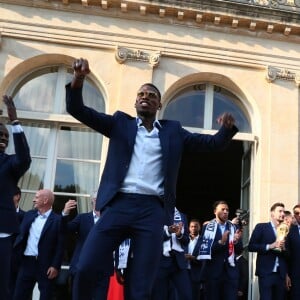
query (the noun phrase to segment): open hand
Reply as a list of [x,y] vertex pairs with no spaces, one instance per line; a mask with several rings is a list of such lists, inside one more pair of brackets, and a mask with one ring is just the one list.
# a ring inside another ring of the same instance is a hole
[[217,123],[226,127],[227,128],[233,128],[231,127],[235,124],[235,120],[233,116],[229,113],[226,112],[224,113],[219,117],[218,116]]

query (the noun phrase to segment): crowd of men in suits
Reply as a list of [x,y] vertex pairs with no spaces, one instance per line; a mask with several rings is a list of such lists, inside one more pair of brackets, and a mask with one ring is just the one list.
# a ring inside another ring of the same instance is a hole
[[[202,230],[199,220],[193,218],[188,222],[187,217],[175,208],[173,225],[165,225],[162,229],[164,237],[159,268],[152,291],[151,300],[184,300],[248,299],[248,263],[243,256],[243,246],[241,242],[242,233],[237,223],[228,220],[229,212],[228,204],[224,201],[217,201],[214,205],[215,219],[204,223]],[[76,201],[69,200],[61,214],[55,214],[52,210],[54,199],[53,193],[48,190],[38,190],[33,201],[34,209],[27,212],[22,211],[19,206],[21,195],[21,189],[17,188],[13,197],[15,207],[21,225],[19,234],[14,235],[14,249],[11,262],[10,296],[2,299],[30,299],[35,283],[39,285],[40,299],[57,299],[54,294],[55,280],[59,272],[63,255],[65,237],[71,232],[77,232],[77,241],[73,256],[70,264],[69,273],[71,285],[76,272],[76,266],[83,245],[91,229],[101,216],[95,208],[96,193],[92,194],[91,201],[92,211],[79,214],[73,219],[69,219],[70,211],[76,207]],[[249,252],[257,252],[256,271],[258,278],[260,299],[265,300],[299,299],[300,263],[299,255],[300,243],[300,203],[293,208],[293,214],[287,214],[283,203],[274,203],[270,209],[270,222],[256,224],[250,238],[248,248]],[[108,291],[110,278],[113,274],[113,265],[118,272],[122,269],[120,282],[126,285],[126,272],[135,256],[130,250],[130,243],[126,242],[124,248],[115,252],[115,263],[111,257],[111,270],[102,277],[96,279],[93,299],[100,300],[106,300]],[[289,226],[283,237],[279,237],[279,229],[285,222]],[[230,248],[233,252],[234,258],[230,260]]]

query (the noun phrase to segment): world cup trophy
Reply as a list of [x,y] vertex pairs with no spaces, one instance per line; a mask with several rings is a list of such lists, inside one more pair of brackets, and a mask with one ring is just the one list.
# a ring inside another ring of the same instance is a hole
[[[276,229],[276,241],[284,241],[289,231],[289,227],[286,223],[282,222]],[[282,249],[278,247],[274,248],[275,251],[282,251]]]

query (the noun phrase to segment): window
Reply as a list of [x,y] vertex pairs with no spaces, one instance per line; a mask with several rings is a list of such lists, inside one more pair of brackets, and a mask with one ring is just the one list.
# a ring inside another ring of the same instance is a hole
[[[37,190],[43,188],[51,189],[56,195],[54,209],[60,211],[68,199],[76,199],[78,203],[78,212],[84,212],[90,210],[90,193],[98,187],[100,172],[100,163],[102,144],[102,136],[73,119],[65,110],[65,84],[71,81],[72,73],[65,66],[54,66],[39,70],[23,79],[15,89],[14,101],[17,108],[18,119],[20,119],[30,147],[32,159],[31,167],[21,179],[19,184],[22,190],[22,196],[21,205],[23,209],[28,210],[32,208],[32,200]],[[92,81],[87,79],[84,86],[83,93],[86,105],[90,106],[99,111],[105,112],[104,98]],[[8,149],[8,153],[14,152],[12,140]]]
[[183,126],[188,127],[211,129],[217,129],[218,125],[216,122],[218,116],[219,116],[224,112],[229,112],[233,114],[236,120],[237,127],[239,128],[240,132],[249,133],[251,132],[251,128],[249,122],[240,100],[232,93],[224,88],[208,83],[206,83],[190,86],[182,90],[175,95],[168,104],[164,112],[164,118],[176,120],[180,121]]

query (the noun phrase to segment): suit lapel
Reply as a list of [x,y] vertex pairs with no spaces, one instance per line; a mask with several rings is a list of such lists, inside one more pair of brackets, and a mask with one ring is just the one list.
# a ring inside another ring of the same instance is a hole
[[41,233],[40,241],[41,239],[45,233],[48,228],[49,228],[53,221],[54,217],[53,210],[48,217]]
[[276,233],[275,234],[272,222],[269,222],[268,225],[270,226],[268,226],[270,230],[270,232],[275,236],[273,237],[277,238]]
[[133,150],[134,144],[135,144],[135,140],[137,132],[137,126],[136,119],[133,119],[128,122],[127,123],[127,132],[126,132],[128,140],[129,149]]
[[94,224],[94,216],[92,211],[90,214],[89,212],[88,218],[88,222],[89,228],[92,228]]
[[168,136],[169,134],[165,125],[159,129],[159,135],[162,152],[162,157],[163,169],[164,171],[168,169],[167,166],[168,166],[169,148],[169,140]]

